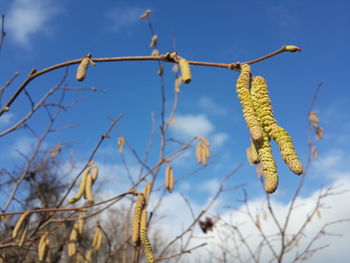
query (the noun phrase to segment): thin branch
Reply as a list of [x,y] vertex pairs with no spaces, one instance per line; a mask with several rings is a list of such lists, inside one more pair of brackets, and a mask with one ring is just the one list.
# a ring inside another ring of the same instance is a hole
[[[49,67],[39,71],[33,69],[27,78],[20,86],[0,111],[0,116],[9,111],[10,107],[19,95],[30,82],[36,78],[51,71],[64,67],[71,65],[78,64],[82,61],[82,58],[72,60],[63,62]],[[160,61],[172,63],[178,63],[178,61],[173,58],[169,58],[169,53],[157,56],[133,56],[121,57],[99,58],[90,58],[94,63],[107,62],[135,61]],[[216,63],[210,62],[192,61],[188,61],[190,64],[195,65],[215,67],[225,68],[227,69],[239,71],[240,63]],[[283,47],[274,52],[255,60],[244,62],[242,63],[251,64],[256,63],[286,51],[283,45]]]

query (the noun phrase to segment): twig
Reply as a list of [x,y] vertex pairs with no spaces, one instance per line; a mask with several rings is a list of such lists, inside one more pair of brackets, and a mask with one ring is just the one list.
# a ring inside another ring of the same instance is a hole
[[[44,74],[57,69],[71,65],[78,64],[81,62],[82,58],[72,60],[60,63],[49,67],[39,71],[33,69],[31,73],[27,78],[20,86],[0,111],[0,116],[9,110],[12,104],[16,99],[19,95],[30,82],[36,78]],[[160,61],[172,63],[178,63],[178,61],[174,59],[169,59],[169,53],[157,56],[133,56],[121,57],[99,58],[91,58],[92,61],[96,63],[105,62],[110,62],[133,61]],[[225,68],[227,69],[239,71],[239,67],[240,63],[216,63],[210,62],[192,61],[188,61],[190,64],[195,65],[215,67]],[[256,63],[286,51],[283,45],[283,47],[274,52],[255,60],[244,62],[242,63],[251,64]]]

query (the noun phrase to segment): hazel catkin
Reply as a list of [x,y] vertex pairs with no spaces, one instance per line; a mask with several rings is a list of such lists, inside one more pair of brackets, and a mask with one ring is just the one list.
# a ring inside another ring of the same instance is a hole
[[173,170],[171,165],[169,165],[166,167],[165,178],[165,187],[169,192],[170,194],[173,190],[174,186],[174,181]]
[[179,61],[179,65],[181,72],[183,82],[186,84],[190,83],[192,78],[190,67],[190,66],[189,62],[185,59],[184,58],[180,58]]
[[155,263],[151,244],[148,237],[147,217],[147,210],[143,208],[141,216],[140,229],[140,240],[148,263]]
[[240,75],[237,80],[236,84],[236,88],[237,94],[241,104],[243,115],[251,135],[254,141],[259,141],[262,137],[262,130],[261,125],[256,115],[249,89],[250,77],[250,66],[247,64],[241,64],[241,71]]
[[76,75],[76,79],[79,81],[83,81],[85,79],[88,67],[90,62],[90,58],[88,57],[83,57],[78,67]]
[[29,209],[28,211],[24,212],[20,217],[17,222],[13,230],[12,234],[12,238],[16,238],[18,234],[19,231],[23,225],[25,220],[30,213]]
[[77,194],[71,199],[68,202],[72,204],[73,203],[78,202],[76,201],[80,200],[83,195],[85,191],[87,178],[90,172],[90,168],[89,170],[88,168],[84,170],[82,177],[80,186]]
[[263,137],[257,148],[258,148],[259,157],[262,167],[263,170],[264,184],[265,191],[268,193],[272,193],[277,189],[278,183],[278,178],[276,164],[272,154],[272,151],[270,143],[270,139],[267,133],[263,131]]
[[260,162],[258,152],[256,148],[255,143],[252,141],[250,146],[248,147],[246,151],[247,153],[247,157],[248,161],[251,165],[256,164],[258,164]]
[[45,260],[49,244],[48,233],[48,231],[41,236],[38,247],[38,258],[39,262],[43,262]]
[[144,195],[143,193],[139,193],[138,195],[138,199],[137,199],[134,211],[134,215],[132,227],[132,241],[136,247],[138,247],[140,243],[140,223],[142,210],[144,209],[145,203]]
[[282,158],[288,166],[292,172],[299,175],[303,173],[302,164],[296,154],[294,146],[291,138],[288,134],[283,128],[278,125],[273,115],[273,109],[272,111],[271,101],[269,97],[267,84],[264,78],[259,76],[253,78],[251,91],[253,102],[261,122],[264,129],[272,139],[276,141],[279,146],[280,151]]

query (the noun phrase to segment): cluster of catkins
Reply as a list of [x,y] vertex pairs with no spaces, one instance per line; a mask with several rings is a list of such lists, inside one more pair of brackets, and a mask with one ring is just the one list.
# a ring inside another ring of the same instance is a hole
[[153,263],[155,262],[151,244],[148,237],[147,214],[146,205],[147,205],[145,197],[146,196],[142,193],[138,193],[138,198],[135,205],[133,222],[132,229],[132,242],[134,243],[135,247],[139,247],[141,243],[144,250],[145,255],[148,263]]
[[278,181],[278,177],[275,160],[274,160],[270,143],[271,137],[279,146],[280,152],[283,159],[293,173],[299,175],[303,173],[302,164],[296,154],[291,138],[288,134],[282,127],[278,125],[273,115],[273,112],[266,82],[264,78],[260,76],[252,76],[249,64],[241,64],[241,73],[237,81],[236,90],[242,106],[243,115],[249,129],[252,141],[251,145],[247,150],[248,161],[252,164],[261,164],[264,178],[264,188],[267,193],[272,193],[277,189]]

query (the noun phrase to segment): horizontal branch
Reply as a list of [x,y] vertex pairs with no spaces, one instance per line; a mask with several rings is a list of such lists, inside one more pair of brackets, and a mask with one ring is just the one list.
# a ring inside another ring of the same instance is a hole
[[[57,64],[49,67],[42,70],[38,71],[34,68],[28,76],[27,78],[20,86],[0,111],[0,116],[2,116],[5,112],[9,111],[12,104],[19,95],[32,80],[42,75],[51,71],[71,65],[78,64],[82,61],[83,57],[78,59],[72,60]],[[173,55],[169,53],[157,56],[133,56],[121,57],[99,58],[90,58],[94,63],[107,62],[135,61],[160,61],[172,63],[178,63],[177,54]],[[203,66],[215,67],[226,68],[226,69],[240,71],[240,64],[253,64],[287,51],[291,51],[285,48],[288,46],[282,46],[281,48],[271,53],[257,59],[245,62],[225,63],[204,62],[200,61],[189,61],[188,60],[189,64]]]

